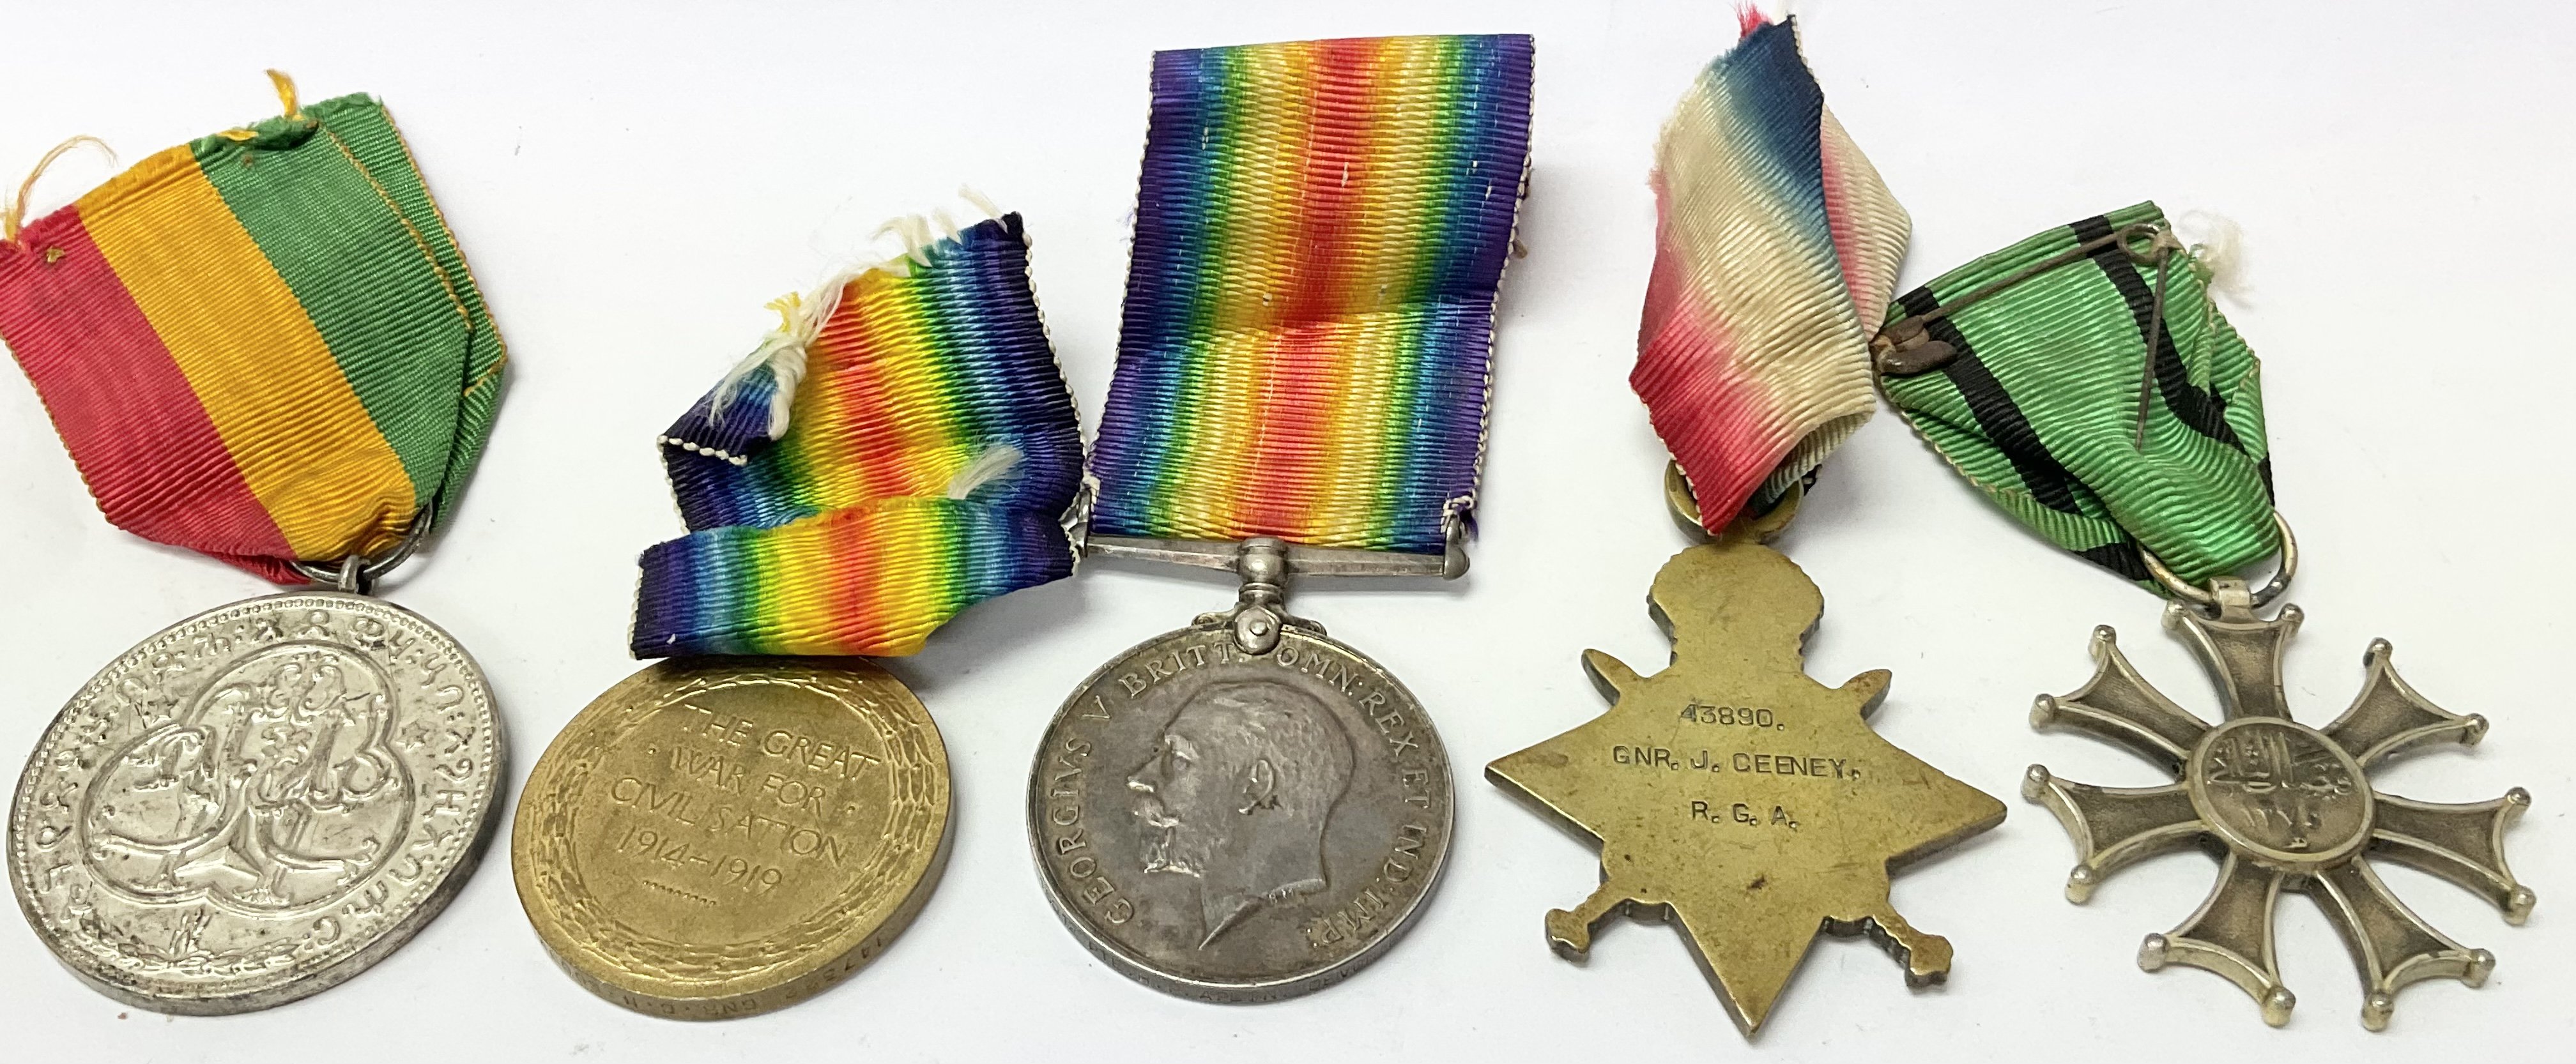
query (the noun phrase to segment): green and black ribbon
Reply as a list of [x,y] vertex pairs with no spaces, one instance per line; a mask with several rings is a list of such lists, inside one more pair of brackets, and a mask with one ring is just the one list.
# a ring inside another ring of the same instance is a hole
[[[2257,359],[2210,300],[2200,257],[2174,240],[2159,208],[2149,202],[2042,232],[1899,296],[1879,341],[1882,386],[1898,411],[1971,483],[2032,529],[2069,551],[2161,593],[2139,552],[2146,549],[2189,584],[2236,571],[2280,550]],[[1887,354],[1897,344],[1917,357]]]

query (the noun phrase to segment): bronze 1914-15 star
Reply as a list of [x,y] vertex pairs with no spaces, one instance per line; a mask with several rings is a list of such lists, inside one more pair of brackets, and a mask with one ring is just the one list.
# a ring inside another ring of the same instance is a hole
[[2097,674],[2077,692],[2039,698],[2031,716],[2035,726],[2071,728],[2125,746],[2176,776],[2175,783],[2145,788],[2101,788],[2060,779],[2036,764],[2027,771],[2023,795],[2053,810],[2080,851],[2065,892],[2080,904],[2109,873],[2149,856],[2194,845],[2212,849],[2222,861],[2217,883],[2198,911],[2169,933],[2147,935],[2137,960],[2149,972],[2173,963],[2201,968],[2228,978],[2259,1001],[2266,1023],[2285,1025],[2297,999],[2281,982],[2274,951],[2274,909],[2284,889],[2309,893],[2343,938],[2364,980],[2363,1025],[2384,1030],[2398,989],[2416,981],[2447,976],[2481,986],[2495,963],[2491,952],[2464,948],[2424,922],[2388,891],[2364,857],[2411,865],[2479,894],[2520,925],[2535,902],[2534,892],[2517,882],[2504,861],[2503,834],[2532,801],[2521,787],[2489,802],[2430,804],[2375,791],[2366,770],[2403,751],[2436,742],[2477,743],[2488,727],[2483,716],[2448,713],[2421,697],[2396,674],[2387,641],[2374,641],[2363,658],[2367,674],[2362,691],[2341,717],[2319,730],[2291,719],[2282,683],[2281,653],[2303,617],[2295,605],[2264,621],[2252,611],[2287,583],[2284,577],[2250,596],[2243,581],[2226,576],[2202,591],[2167,578],[2166,584],[2197,605],[2169,604],[2164,620],[2201,659],[2218,686],[2226,714],[2216,726],[2177,706],[2145,681],[2120,652],[2110,626],[2096,627],[2092,647]]
[[1674,917],[1742,1032],[1757,1031],[1818,932],[1872,935],[1904,963],[1910,985],[1941,983],[1953,955],[1946,939],[1914,929],[1890,906],[1888,872],[1999,824],[2005,806],[1886,742],[1865,721],[1886,695],[1891,674],[1875,669],[1832,689],[1805,675],[1801,651],[1824,606],[1816,585],[1788,558],[1762,544],[1795,513],[1795,491],[1771,515],[1739,522],[1718,539],[1689,548],[1665,563],[1651,587],[1650,610],[1674,641],[1671,666],[1644,678],[1604,652],[1586,651],[1584,664],[1613,706],[1597,720],[1488,765],[1487,775],[1600,842],[1603,885],[1574,910],[1547,914],[1549,942],[1571,960],[1585,956],[1594,926],[1620,912],[1651,921]]

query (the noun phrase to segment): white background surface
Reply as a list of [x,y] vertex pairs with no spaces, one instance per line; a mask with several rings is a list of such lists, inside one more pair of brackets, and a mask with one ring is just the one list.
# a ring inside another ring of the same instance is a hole
[[[1403,676],[1437,720],[1459,775],[1457,845],[1445,882],[1406,941],[1350,983],[1288,1004],[1226,1008],[1161,997],[1102,968],[1057,924],[1026,852],[1021,797],[1037,734],[1069,687],[1110,654],[1232,599],[1225,579],[1111,564],[976,608],[895,669],[933,708],[954,758],[955,854],[927,910],[886,955],[833,992],[775,1015],[697,1026],[646,1018],[598,1001],[555,971],[519,912],[504,847],[414,943],[340,989],[265,1014],[177,1020],[122,1007],[75,983],[17,920],[0,920],[0,1055],[16,1060],[365,1059],[1742,1059],[1752,1056],[1669,928],[1609,925],[1585,967],[1548,953],[1540,913],[1582,899],[1597,878],[1592,852],[1480,779],[1481,765],[1601,711],[1575,660],[1590,645],[1643,665],[1663,660],[1642,594],[1681,540],[1657,495],[1663,455],[1625,381],[1651,248],[1650,144],[1695,70],[1734,40],[1724,2],[1182,5],[169,5],[8,3],[0,154],[9,181],[65,134],[102,135],[128,159],[276,110],[259,69],[292,71],[310,99],[368,90],[391,104],[480,279],[515,359],[498,431],[455,525],[388,592],[459,636],[489,671],[514,737],[514,785],[562,722],[622,675],[636,552],[679,531],[649,441],[769,325],[762,303],[860,255],[881,219],[946,205],[963,182],[1028,216],[1039,296],[1088,423],[1110,377],[1152,49],[1330,36],[1516,30],[1538,37],[1533,189],[1504,297],[1483,534],[1471,576],[1451,586],[1308,583],[1295,604]],[[2177,854],[2124,872],[2082,908],[2061,899],[2069,842],[2015,787],[2033,760],[2085,782],[2150,784],[2154,770],[2107,745],[2027,727],[2029,698],[2082,683],[2089,626],[2115,623],[2140,668],[2192,706],[2212,703],[2149,595],[2041,544],[1956,480],[1891,414],[1872,422],[1833,462],[1785,545],[1829,600],[1809,667],[1830,682],[1876,666],[1896,671],[1881,731],[2012,808],[2001,828],[1896,882],[1899,909],[1958,948],[1950,985],[1920,994],[1866,941],[1820,943],[1757,1044],[1765,1058],[2560,1059],[2576,1030],[2570,751],[2567,419],[2576,19],[2563,4],[2492,4],[2446,16],[2418,4],[1804,3],[1805,46],[1831,104],[1917,221],[1904,287],[2038,229],[2148,198],[2242,223],[2253,291],[2228,309],[2264,360],[2281,501],[2306,550],[2288,689],[2300,715],[2321,724],[2350,699],[2367,639],[2390,637],[2408,678],[2444,706],[2493,719],[2484,746],[2405,761],[2381,785],[2424,800],[2477,801],[2522,784],[2538,803],[2509,841],[2516,870],[2543,900],[2523,929],[2451,886],[2399,868],[2385,878],[2434,925],[2501,958],[2483,991],[2437,982],[2403,992],[2389,1033],[2365,1034],[2353,968],[2308,901],[2284,900],[2280,948],[2299,1013],[2277,1033],[2235,987],[2198,970],[2138,971],[2137,941],[2188,916],[2214,876],[2208,857]],[[0,749],[14,760],[91,671],[165,623],[267,589],[227,567],[138,541],[103,523],[21,377],[0,378]],[[66,202],[110,170],[75,155],[38,192],[39,210]]]

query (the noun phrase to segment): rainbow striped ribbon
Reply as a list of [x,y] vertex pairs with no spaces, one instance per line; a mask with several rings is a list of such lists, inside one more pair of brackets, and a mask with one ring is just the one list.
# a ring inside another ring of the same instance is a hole
[[781,303],[787,323],[664,434],[660,442],[675,495],[691,534],[647,549],[631,649],[641,658],[697,654],[900,655],[917,652],[930,632],[978,600],[1069,576],[1073,559],[1061,520],[1080,484],[1083,454],[1073,403],[1046,337],[1029,281],[1022,220],[1014,214],[979,223],[899,259],[830,281],[813,296]]
[[1120,352],[1093,465],[1101,487],[1090,523],[1094,533],[1226,541],[1264,534],[1308,545],[1438,553],[1445,547],[1444,520],[1472,508],[1481,459],[1496,291],[1509,247],[1526,164],[1533,44],[1523,35],[1334,40],[1158,52]]
[[208,554],[280,583],[303,583],[291,561],[329,562],[391,548],[418,518],[453,505],[480,452],[495,413],[505,352],[468,269],[395,127],[379,102],[356,94],[298,109],[281,77],[288,114],[158,153],[0,243],[0,333],[34,384],[101,509],[112,523],[144,538]]
[[1777,24],[1748,11],[1741,41],[1705,69],[1662,131],[1654,180],[1659,209],[1656,251],[1631,383],[1694,490],[1708,531],[1723,530],[1748,503],[1767,506],[1855,431],[1875,409],[1867,338],[1889,302],[1911,221],[1828,109],[1798,50],[1793,19]]

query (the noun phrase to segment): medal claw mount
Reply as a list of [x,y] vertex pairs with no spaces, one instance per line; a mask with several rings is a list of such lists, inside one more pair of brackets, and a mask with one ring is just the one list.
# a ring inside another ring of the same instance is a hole
[[1242,578],[1238,604],[1233,610],[1204,613],[1194,619],[1193,628],[1232,628],[1236,648],[1249,655],[1266,655],[1277,647],[1284,630],[1293,628],[1319,637],[1327,634],[1322,624],[1285,612],[1288,544],[1271,537],[1255,537],[1240,544],[1233,568]]
[[2176,776],[2174,784],[2141,788],[2105,788],[2067,781],[2034,764],[2024,778],[2023,796],[2053,811],[2080,853],[2065,888],[2070,902],[2083,903],[2106,876],[2147,856],[2195,846],[2215,849],[2222,860],[2217,884],[2198,910],[2170,933],[2147,935],[2137,960],[2149,972],[2177,963],[2225,976],[2256,999],[2268,1025],[2285,1025],[2297,1000],[2280,979],[2274,947],[2275,907],[2285,889],[2310,893],[2344,940],[2364,982],[2363,1026],[2384,1030],[2398,990],[2416,981],[2447,976],[2480,987],[2495,963],[2487,950],[2464,948],[2427,924],[2387,890],[2364,857],[2392,861],[2435,875],[2488,899],[2510,924],[2523,924],[2536,899],[2505,864],[2503,835],[2532,802],[2523,788],[2479,804],[2429,804],[2379,792],[2370,784],[2367,769],[2402,751],[2438,742],[2476,743],[2488,728],[2484,717],[2447,712],[2417,694],[2396,672],[2389,642],[2376,639],[2364,656],[2366,681],[2349,709],[2321,730],[2292,720],[2282,686],[2281,652],[2303,618],[2294,605],[2263,621],[2242,581],[2229,577],[2210,582],[2208,612],[2173,602],[2164,613],[2167,627],[2190,646],[2218,686],[2226,717],[2217,725],[2181,708],[2145,681],[2119,650],[2112,627],[2096,627],[2092,647],[2097,673],[2077,692],[2039,698],[2031,714],[2034,727],[2073,729],[2129,749]]
[[1295,628],[1319,636],[1326,633],[1321,624],[1286,613],[1287,578],[1292,575],[1379,577],[1400,576],[1457,579],[1468,570],[1466,507],[1453,504],[1444,519],[1445,550],[1437,555],[1363,549],[1311,547],[1261,535],[1238,541],[1099,535],[1088,532],[1089,489],[1067,515],[1068,535],[1076,560],[1092,555],[1140,560],[1236,572],[1243,579],[1238,604],[1233,610],[1201,614],[1193,627],[1233,626],[1237,647],[1245,653],[1261,656],[1277,646],[1283,628]]
[[1091,491],[1088,487],[1065,517],[1075,559],[1094,555],[1241,572],[1240,561],[1253,543],[1276,544],[1285,575],[1384,577],[1436,576],[1448,581],[1463,577],[1469,566],[1467,505],[1454,501],[1443,520],[1444,550],[1439,555],[1365,549],[1317,547],[1287,543],[1272,537],[1251,537],[1243,541],[1186,539],[1096,534],[1089,531]]

